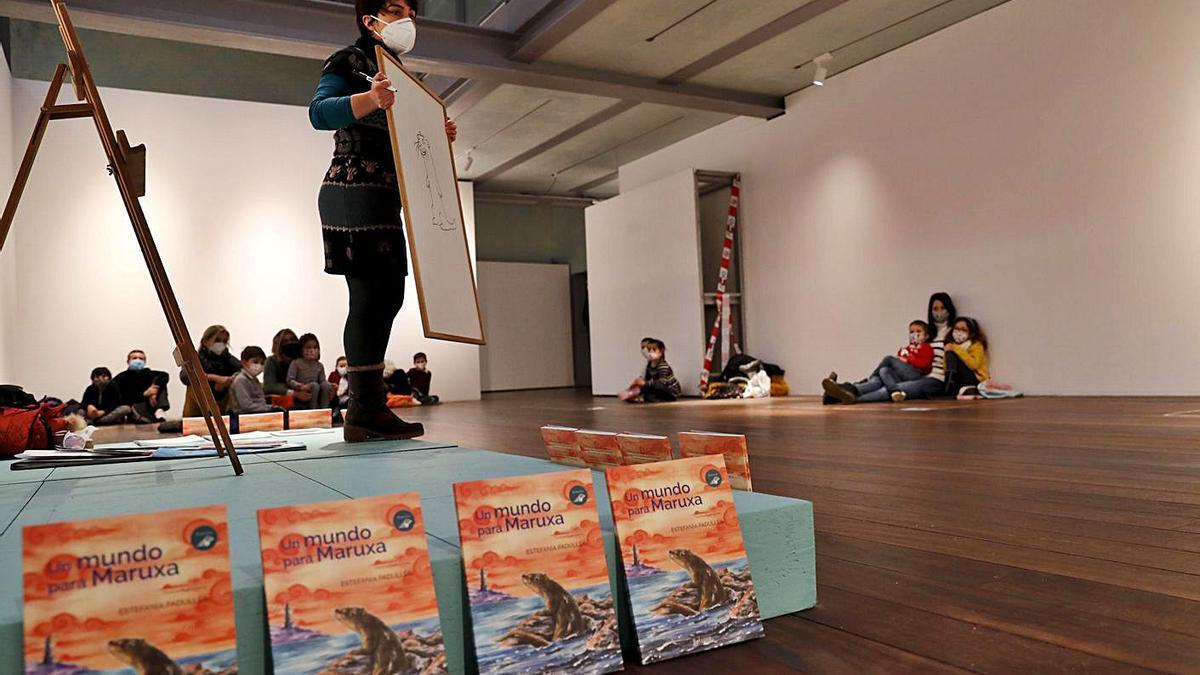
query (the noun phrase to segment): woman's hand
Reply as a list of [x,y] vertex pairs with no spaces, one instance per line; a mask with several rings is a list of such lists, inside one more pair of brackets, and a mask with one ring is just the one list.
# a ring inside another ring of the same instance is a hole
[[445,125],[446,133],[451,143],[452,143],[456,140],[458,131],[456,123],[448,117],[445,121]]
[[395,93],[390,91],[391,85],[390,81],[383,72],[378,72],[375,76],[373,84],[370,91],[368,92],[371,100],[378,109],[387,109],[393,106],[395,99]]

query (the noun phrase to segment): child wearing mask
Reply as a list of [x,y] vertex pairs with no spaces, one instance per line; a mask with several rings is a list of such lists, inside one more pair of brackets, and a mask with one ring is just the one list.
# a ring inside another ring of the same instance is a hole
[[347,407],[349,403],[349,380],[346,376],[348,372],[348,361],[346,356],[340,356],[336,362],[334,370],[330,372],[328,379],[332,393],[334,413],[334,422],[341,422],[341,410]]
[[238,414],[250,414],[282,411],[282,409],[269,405],[263,386],[258,379],[265,367],[266,355],[263,349],[257,346],[247,346],[241,353],[241,369],[233,378],[231,386],[231,412]]
[[908,342],[898,350],[896,355],[885,357],[867,379],[853,384],[838,383],[832,374],[821,383],[828,399],[843,403],[885,402],[896,392],[899,384],[919,380],[929,375],[933,368],[934,351],[929,341],[929,324],[921,320],[913,320],[908,327]]
[[677,400],[682,392],[681,386],[665,358],[666,346],[663,341],[651,338],[648,343],[644,341],[645,347],[643,353],[648,363],[643,376],[634,380],[629,389],[619,395],[620,400],[632,403],[645,402],[669,402]]
[[120,405],[120,393],[118,388],[112,384],[112,376],[110,370],[102,366],[92,370],[90,378],[92,383],[86,388],[81,401],[81,405],[88,423],[97,426],[111,425],[124,423],[133,413],[132,407]]
[[294,390],[305,390],[311,394],[311,400],[307,402],[297,401],[296,408],[322,409],[331,407],[332,388],[325,374],[324,367],[320,361],[320,342],[314,334],[308,333],[300,337],[301,358],[292,361],[289,367],[287,376],[288,386]]
[[946,392],[951,395],[972,398],[978,395],[977,385],[990,377],[986,338],[975,320],[969,317],[959,317],[954,321],[950,341],[946,346]]
[[428,359],[425,353],[419,352],[413,356],[414,367],[408,370],[407,375],[415,398],[423,405],[437,405],[440,401],[439,397],[430,394],[432,373],[428,369]]

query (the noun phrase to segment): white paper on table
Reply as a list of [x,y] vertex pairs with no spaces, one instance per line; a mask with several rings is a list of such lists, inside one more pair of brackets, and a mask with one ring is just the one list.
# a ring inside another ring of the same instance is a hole
[[207,439],[198,435],[190,435],[175,438],[157,439],[148,439],[135,441],[135,444],[142,447],[154,448],[161,447],[182,447],[202,445],[210,442]]

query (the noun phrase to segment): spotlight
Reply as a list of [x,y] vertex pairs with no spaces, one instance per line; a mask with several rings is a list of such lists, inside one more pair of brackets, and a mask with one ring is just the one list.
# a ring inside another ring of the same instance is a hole
[[818,86],[823,86],[824,82],[828,75],[828,65],[833,59],[832,53],[825,53],[813,59],[814,68],[813,85]]

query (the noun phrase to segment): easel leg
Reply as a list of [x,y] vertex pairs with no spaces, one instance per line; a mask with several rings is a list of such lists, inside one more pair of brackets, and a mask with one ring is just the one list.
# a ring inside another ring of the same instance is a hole
[[55,104],[66,73],[66,65],[59,64],[54,75],[41,112],[33,130],[26,152],[18,171],[0,223],[0,248],[2,250],[15,216],[16,211],[50,120],[47,110]]

